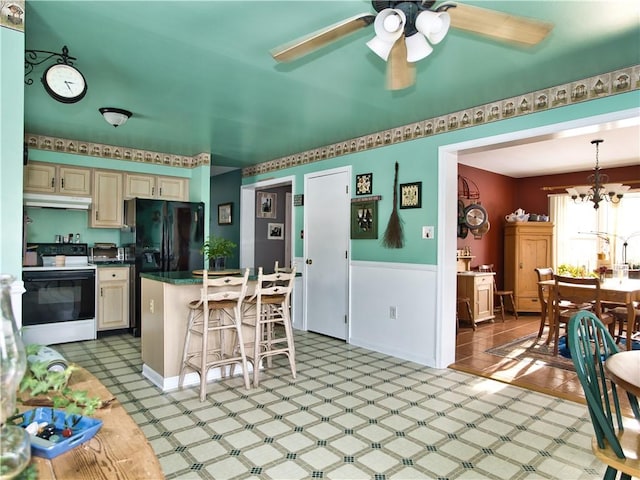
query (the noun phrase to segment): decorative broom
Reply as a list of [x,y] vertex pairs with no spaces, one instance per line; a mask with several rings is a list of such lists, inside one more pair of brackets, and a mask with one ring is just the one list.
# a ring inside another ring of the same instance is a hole
[[402,248],[404,243],[402,222],[399,216],[397,209],[398,199],[397,200],[398,190],[398,161],[395,164],[394,186],[393,195],[393,207],[383,239],[383,246],[387,248]]

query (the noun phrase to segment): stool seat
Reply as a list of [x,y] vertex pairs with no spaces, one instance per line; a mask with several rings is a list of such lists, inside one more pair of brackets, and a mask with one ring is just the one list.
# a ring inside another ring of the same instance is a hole
[[188,302],[189,314],[178,385],[182,389],[187,369],[196,372],[200,378],[200,400],[205,401],[207,376],[211,368],[219,367],[221,379],[226,377],[226,367],[241,364],[245,388],[250,389],[247,359],[242,330],[242,304],[245,298],[248,281],[249,269],[246,269],[243,276],[208,277],[207,269],[203,271],[203,283],[200,299]]

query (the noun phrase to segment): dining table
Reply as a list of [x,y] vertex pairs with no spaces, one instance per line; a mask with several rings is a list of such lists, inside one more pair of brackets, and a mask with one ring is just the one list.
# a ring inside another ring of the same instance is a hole
[[630,351],[621,351],[610,356],[605,362],[605,371],[608,377],[615,383],[628,392],[640,398],[640,350],[632,350]]
[[[618,304],[627,308],[627,326],[625,340],[625,344],[626,350],[632,350],[633,341],[632,337],[634,332],[632,326],[635,325],[635,319],[636,311],[634,302],[640,302],[640,279],[628,279],[606,278],[600,285],[600,298],[602,302],[606,302]],[[547,313],[549,328],[549,335],[552,335],[555,323],[553,303],[555,284],[555,280],[546,280],[538,282],[538,284],[546,287],[548,304]],[[581,285],[576,285],[572,288],[593,288],[593,287]]]

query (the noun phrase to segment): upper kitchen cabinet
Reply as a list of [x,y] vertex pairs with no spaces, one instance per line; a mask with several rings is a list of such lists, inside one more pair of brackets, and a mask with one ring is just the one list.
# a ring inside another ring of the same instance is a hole
[[93,182],[94,188],[90,221],[91,227],[98,228],[121,228],[123,221],[123,177],[122,173],[115,171],[108,171],[94,170],[93,175]]
[[179,201],[188,201],[188,179],[178,177],[160,176],[140,174],[125,173],[124,180],[124,199],[137,198],[158,199],[162,200]]
[[24,168],[24,192],[56,194],[75,196],[91,196],[91,169],[64,165],[57,166],[52,164],[32,162]]

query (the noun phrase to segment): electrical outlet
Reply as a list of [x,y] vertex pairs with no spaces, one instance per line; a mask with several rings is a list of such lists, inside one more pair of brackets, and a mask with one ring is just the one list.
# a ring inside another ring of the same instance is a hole
[[389,309],[389,318],[393,320],[397,319],[397,307],[395,306],[390,306]]
[[425,239],[433,239],[434,237],[434,226],[423,226],[422,229],[422,238]]

